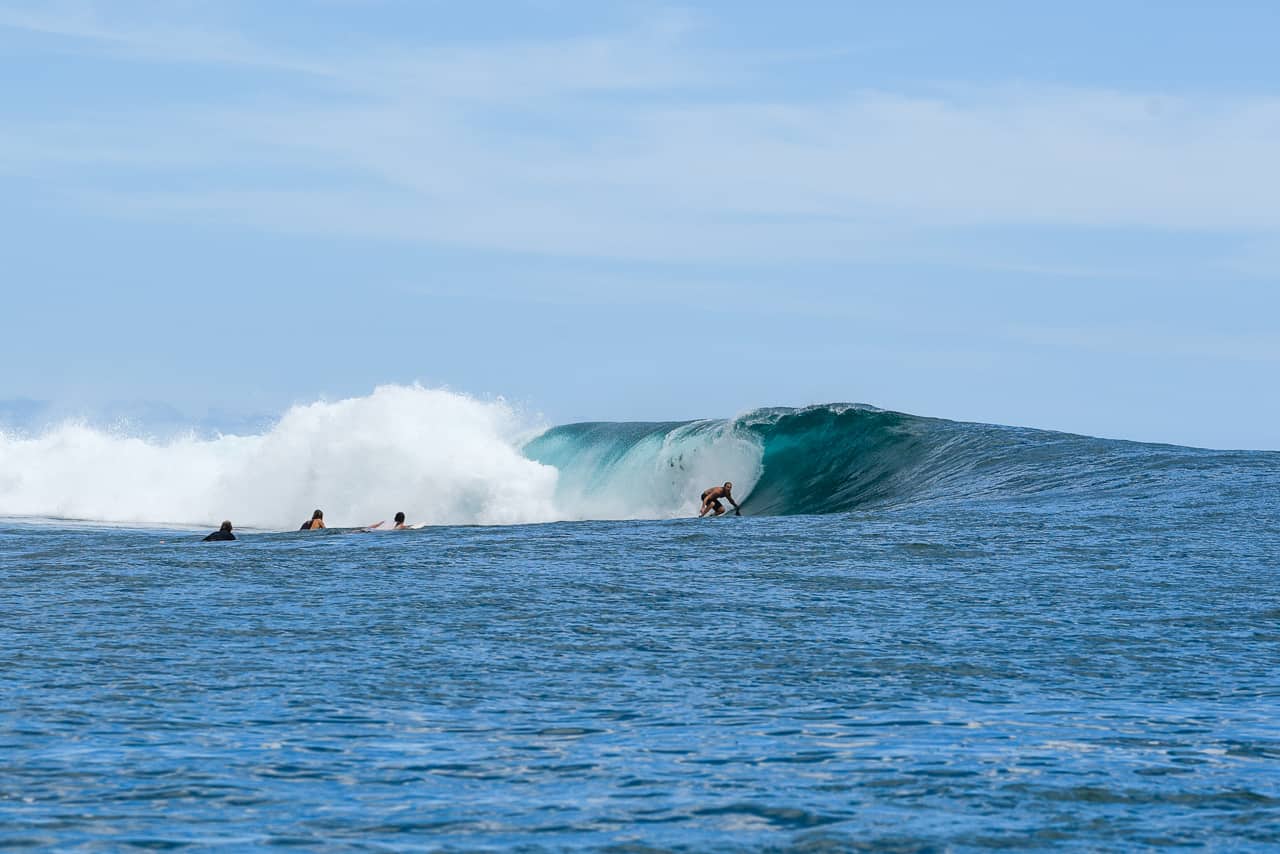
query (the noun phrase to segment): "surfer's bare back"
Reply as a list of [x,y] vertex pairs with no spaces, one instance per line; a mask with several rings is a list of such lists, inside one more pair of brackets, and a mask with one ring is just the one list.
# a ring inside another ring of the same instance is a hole
[[726,512],[720,499],[727,500],[734,508],[736,515],[741,515],[739,506],[731,495],[732,483],[727,481],[721,486],[713,487],[706,490],[701,494],[702,506],[698,517],[701,518],[710,513],[714,516],[719,516]]

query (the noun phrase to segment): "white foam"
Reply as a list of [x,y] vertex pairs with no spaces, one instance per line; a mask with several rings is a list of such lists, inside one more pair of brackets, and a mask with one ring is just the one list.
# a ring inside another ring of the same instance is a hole
[[143,525],[212,524],[229,517],[237,526],[293,530],[319,506],[332,526],[360,525],[388,518],[401,509],[414,521],[435,524],[502,524],[535,522],[566,518],[555,504],[556,470],[521,456],[518,442],[531,428],[509,405],[418,386],[382,386],[368,396],[292,407],[269,432],[255,436],[188,437],[163,442],[119,435],[74,423],[65,423],[37,437],[0,436],[0,515],[68,518]]

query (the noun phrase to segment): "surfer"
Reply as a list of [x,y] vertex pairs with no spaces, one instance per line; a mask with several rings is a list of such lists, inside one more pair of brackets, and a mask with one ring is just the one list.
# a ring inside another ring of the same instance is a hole
[[726,500],[733,505],[736,515],[741,515],[739,506],[731,495],[732,483],[727,481],[721,486],[713,487],[706,490],[701,495],[702,505],[699,515],[699,519],[710,513],[714,516],[719,516],[726,512],[720,499]]
[[324,529],[326,526],[323,520],[323,511],[317,508],[313,513],[312,518],[301,525],[300,530],[311,530]]
[[400,511],[395,514],[393,529],[396,530],[405,529],[409,526],[406,525],[406,517],[404,512]]
[[204,542],[217,541],[232,541],[237,539],[232,532],[232,523],[228,520],[222,522],[219,530],[211,533],[201,540]]

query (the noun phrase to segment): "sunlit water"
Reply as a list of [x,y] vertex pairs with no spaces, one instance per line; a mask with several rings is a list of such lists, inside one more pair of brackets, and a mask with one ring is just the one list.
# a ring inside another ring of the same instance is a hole
[[847,847],[872,844],[902,850],[997,846],[1119,848],[1203,842],[1225,848],[1280,846],[1280,497],[1270,462],[1249,488],[1167,492],[1164,499],[953,501],[826,516],[431,529],[401,533],[245,534],[238,543],[201,544],[191,532],[103,529],[34,522],[0,522],[0,846],[88,848],[199,846],[353,849]]

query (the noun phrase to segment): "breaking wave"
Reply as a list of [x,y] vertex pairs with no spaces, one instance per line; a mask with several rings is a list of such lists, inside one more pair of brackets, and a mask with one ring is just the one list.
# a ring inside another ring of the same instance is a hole
[[34,435],[0,434],[0,514],[143,525],[208,525],[229,517],[240,527],[292,530],[318,506],[334,526],[355,526],[389,518],[397,510],[428,524],[511,524],[580,519],[666,518],[696,513],[700,491],[730,479],[746,513],[760,515],[826,513],[928,501],[1157,490],[1161,470],[1214,465],[1219,452],[1106,440],[1027,429],[946,421],[846,404],[756,410],[734,419],[681,422],[570,424],[541,431],[509,404],[416,386],[385,386],[364,397],[292,407],[269,429],[255,435],[186,436],[165,440],[124,435],[71,421]]

